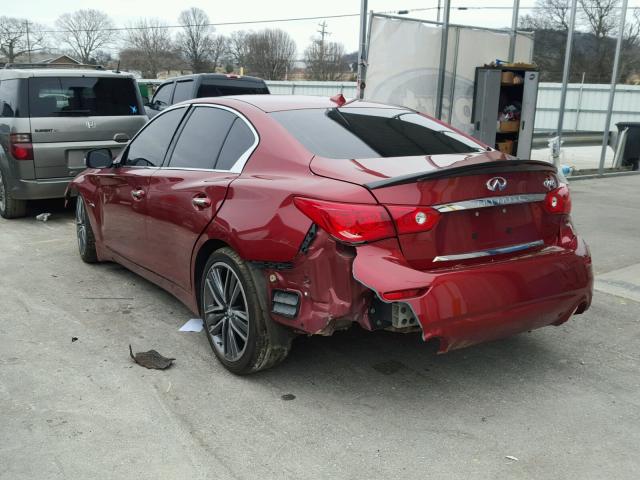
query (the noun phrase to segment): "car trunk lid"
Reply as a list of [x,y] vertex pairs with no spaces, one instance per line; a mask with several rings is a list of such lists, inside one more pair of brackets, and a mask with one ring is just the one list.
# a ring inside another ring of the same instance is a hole
[[464,155],[444,155],[420,157],[394,157],[352,160],[340,160],[315,157],[310,168],[317,174],[362,185],[369,189],[379,203],[386,206],[403,205],[428,207],[439,212],[439,221],[429,230],[399,235],[400,245],[407,260],[414,268],[425,269],[450,267],[462,263],[480,262],[501,255],[511,255],[556,242],[561,216],[548,214],[542,206],[546,194],[558,184],[554,167],[544,162],[512,160],[497,151]]

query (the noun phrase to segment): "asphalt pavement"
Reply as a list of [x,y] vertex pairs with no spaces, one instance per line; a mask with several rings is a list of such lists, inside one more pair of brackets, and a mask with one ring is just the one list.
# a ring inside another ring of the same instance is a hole
[[[640,263],[640,176],[572,182],[575,226],[591,246],[599,285],[591,309],[559,327],[552,327],[435,357],[417,337],[384,332],[367,333],[357,328],[328,337],[299,337],[288,360],[277,368],[248,377],[234,377],[215,360],[204,334],[177,331],[193,315],[169,294],[115,264],[85,265],[77,255],[73,214],[58,203],[36,202],[28,218],[0,223],[0,479],[42,479],[511,479],[638,479],[640,475],[640,304],[631,299],[640,282],[633,271]],[[177,361],[166,371],[147,370],[130,361],[128,344],[137,352],[153,348]],[[49,222],[35,221],[36,213],[52,212]]]

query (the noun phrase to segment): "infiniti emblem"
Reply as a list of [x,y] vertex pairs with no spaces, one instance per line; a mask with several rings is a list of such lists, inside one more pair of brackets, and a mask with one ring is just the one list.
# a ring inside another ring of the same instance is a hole
[[486,186],[488,190],[493,191],[502,191],[506,188],[507,184],[507,180],[503,177],[493,177],[486,182]]
[[96,125],[95,122],[96,121],[90,120],[86,122],[86,124],[87,128],[92,129],[90,128],[95,128]]
[[555,179],[552,177],[548,177],[544,180],[543,185],[543,186],[549,190],[552,190],[556,188],[557,187],[557,183]]

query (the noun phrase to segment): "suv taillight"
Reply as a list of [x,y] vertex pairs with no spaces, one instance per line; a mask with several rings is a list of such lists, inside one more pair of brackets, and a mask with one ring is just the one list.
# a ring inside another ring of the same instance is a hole
[[547,193],[544,203],[544,207],[547,212],[551,214],[569,214],[571,210],[571,202],[570,193],[567,185],[561,184],[559,187]]
[[9,149],[12,157],[17,160],[33,160],[33,149],[31,135],[22,133],[13,133],[9,135]]

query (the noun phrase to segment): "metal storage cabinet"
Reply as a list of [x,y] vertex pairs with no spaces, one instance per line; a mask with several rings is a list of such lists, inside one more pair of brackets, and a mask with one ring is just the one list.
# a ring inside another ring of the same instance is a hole
[[[522,159],[530,158],[535,116],[539,77],[539,72],[535,70],[503,66],[499,67],[476,67],[474,100],[472,116],[473,122],[473,133],[475,137],[487,144],[498,148],[498,143],[512,142],[513,149],[510,153]],[[515,103],[520,105],[520,116],[519,125],[516,131],[499,131],[499,115],[505,107]],[[522,78],[522,83],[508,83],[503,81],[503,74],[506,72]]]

